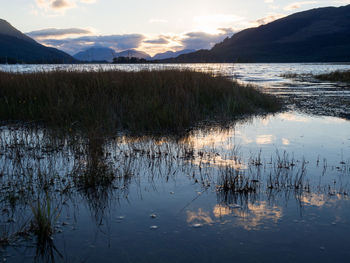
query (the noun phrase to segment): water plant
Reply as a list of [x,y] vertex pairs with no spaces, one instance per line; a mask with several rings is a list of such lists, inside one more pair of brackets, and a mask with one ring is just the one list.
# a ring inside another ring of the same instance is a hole
[[58,219],[60,215],[60,211],[59,211],[58,207],[52,208],[50,199],[47,193],[45,197],[41,202],[39,198],[34,206],[32,204],[31,208],[33,216],[31,223],[31,228],[32,232],[36,235],[38,244],[42,245],[52,240],[52,236],[54,232],[54,226]]

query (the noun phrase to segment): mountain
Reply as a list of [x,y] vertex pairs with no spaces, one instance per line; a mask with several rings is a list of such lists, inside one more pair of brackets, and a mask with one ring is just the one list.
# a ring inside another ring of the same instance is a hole
[[144,52],[132,49],[128,50],[126,50],[119,53],[117,53],[117,57],[127,57],[132,58],[130,57],[140,58],[148,60],[151,59],[151,56]]
[[194,52],[197,50],[189,49],[183,49],[185,50],[177,51],[178,52],[168,51],[163,53],[159,53],[152,57],[151,60],[158,60],[171,58],[175,58],[183,54],[186,54]]
[[77,61],[69,55],[57,49],[53,48],[46,47],[38,43],[34,40],[19,31],[7,22],[7,21],[0,19],[0,63],[68,63],[72,63]]
[[271,62],[350,62],[350,5],[340,7],[330,7],[314,9],[294,14],[259,27],[246,29],[236,34],[220,43],[215,45],[211,50],[201,50],[193,53],[182,55],[175,59],[164,60],[161,62]]
[[100,47],[96,46],[97,47],[92,47],[84,51],[78,53],[73,56],[74,58],[79,60],[82,61],[92,62],[93,61],[103,61],[112,62],[113,58],[117,57],[117,56],[116,52],[112,49],[104,47]]
[[95,61],[103,62],[101,61],[113,62],[113,59],[119,57],[129,57],[129,58],[133,57],[146,59],[150,59],[151,57],[146,53],[141,51],[133,50],[134,49],[123,51],[118,53],[113,50],[114,49],[103,47],[95,46],[83,51],[78,53],[73,56],[75,58],[81,61],[91,62]]

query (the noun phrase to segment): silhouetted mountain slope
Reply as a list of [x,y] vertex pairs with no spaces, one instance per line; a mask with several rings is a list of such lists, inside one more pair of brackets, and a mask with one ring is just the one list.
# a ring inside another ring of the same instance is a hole
[[89,62],[96,61],[103,61],[112,62],[113,58],[117,57],[117,56],[116,52],[112,49],[104,47],[99,47],[95,46],[97,47],[92,47],[84,51],[82,51],[74,55],[73,57],[81,61],[85,61]]
[[71,56],[61,51],[54,48],[45,47],[29,37],[23,34],[8,23],[4,20],[0,19],[0,63],[57,63],[71,63],[76,61]]
[[151,57],[150,55],[142,51],[135,50],[133,49],[129,49],[131,50],[127,50],[117,53],[117,57],[129,57],[129,58],[133,57],[143,59],[149,60]]
[[333,62],[350,61],[350,5],[338,8],[332,7],[320,8],[294,14],[259,27],[244,30],[216,45],[210,50],[201,50],[190,54],[182,55],[175,59],[171,60],[166,60],[163,62]]
[[155,55],[150,59],[152,60],[157,60],[171,58],[175,58],[179,56],[179,55],[191,53],[196,51],[197,50],[189,49],[183,49],[185,50],[177,51],[178,52],[168,51],[163,53],[159,53]]
[[93,62],[94,61],[103,61],[112,62],[114,58],[121,57],[129,57],[129,58],[133,57],[137,58],[150,59],[151,57],[146,53],[141,51],[133,50],[134,49],[123,51],[118,53],[113,50],[114,49],[103,47],[96,46],[87,49],[76,54],[73,57],[81,61]]

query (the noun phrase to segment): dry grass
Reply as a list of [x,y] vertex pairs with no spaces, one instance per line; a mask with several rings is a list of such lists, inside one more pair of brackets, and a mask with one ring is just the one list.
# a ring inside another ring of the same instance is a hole
[[265,94],[250,86],[244,86],[220,76],[215,77],[210,74],[195,72],[187,70],[167,70],[159,71],[124,72],[120,71],[98,72],[41,72],[28,74],[10,73],[0,72],[0,120],[5,121],[41,121],[50,126],[63,127],[70,129],[77,127],[85,129],[98,129],[105,132],[109,131],[124,130],[137,133],[169,131],[179,133],[206,120],[222,120],[233,119],[239,115],[246,114],[253,114],[270,111],[276,111],[280,109],[280,105],[276,98]]
[[316,75],[315,78],[320,80],[336,82],[346,82],[350,83],[350,70],[346,71],[337,71],[325,74]]

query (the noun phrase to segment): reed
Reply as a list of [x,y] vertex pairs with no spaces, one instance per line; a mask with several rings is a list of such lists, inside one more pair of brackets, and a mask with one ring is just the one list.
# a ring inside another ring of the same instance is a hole
[[32,205],[32,210],[33,218],[31,224],[31,229],[35,234],[37,238],[37,244],[43,245],[51,241],[52,236],[54,232],[54,226],[60,215],[60,211],[58,211],[58,208],[52,208],[50,199],[46,193],[46,197],[43,201],[37,200],[37,203],[34,205]]
[[105,132],[113,132],[120,130],[136,133],[172,132],[177,133],[184,131],[203,122],[212,121],[224,121],[246,114],[257,114],[278,111],[281,106],[279,101],[271,95],[265,94],[254,87],[243,85],[221,76],[187,70],[165,70],[163,71],[146,71],[134,72],[112,71],[88,72],[39,72],[27,74],[0,72],[0,121],[9,121],[41,122],[49,126],[69,129],[98,130]]
[[325,81],[339,82],[343,82],[350,83],[350,70],[346,71],[335,71],[330,73],[317,75],[313,76],[317,79]]

